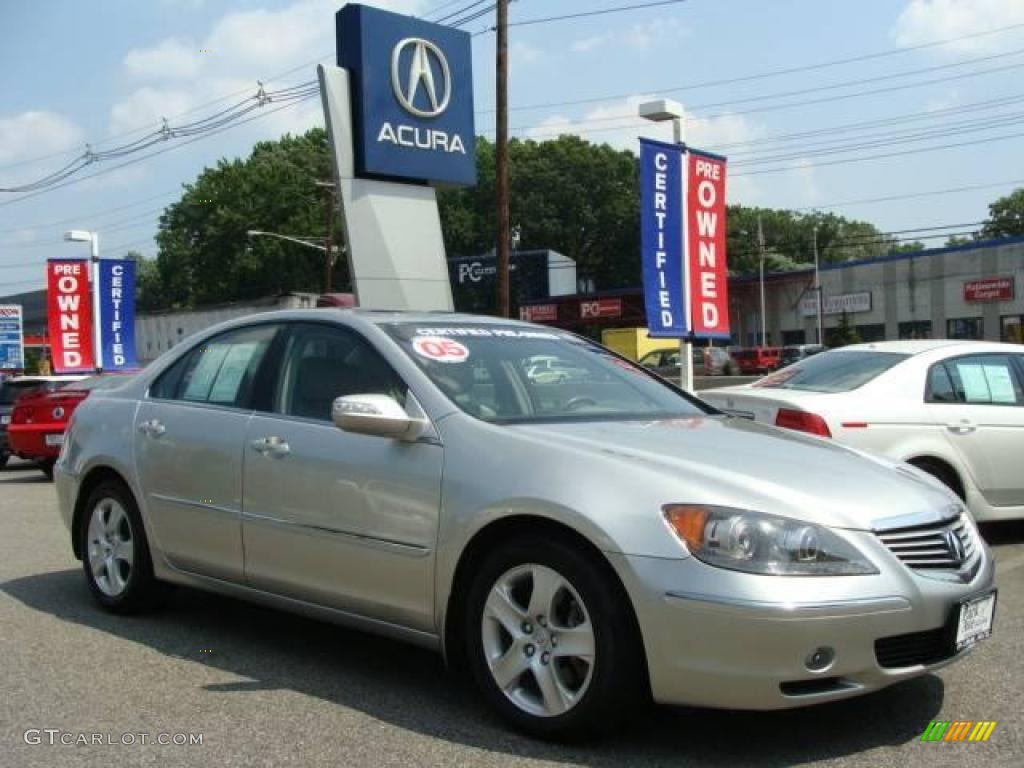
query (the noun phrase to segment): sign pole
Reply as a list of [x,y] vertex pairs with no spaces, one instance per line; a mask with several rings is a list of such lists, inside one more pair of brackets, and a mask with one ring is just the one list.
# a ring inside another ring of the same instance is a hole
[[497,301],[498,317],[510,317],[510,297],[509,282],[511,234],[510,229],[508,147],[508,0],[496,0],[496,79],[496,149],[497,259]]
[[90,252],[92,287],[94,360],[96,373],[102,373],[103,367],[102,332],[100,314],[101,310],[100,277],[100,268],[98,238],[98,233],[92,232],[90,239]]
[[[690,392],[694,391],[694,378],[692,333],[680,340],[680,386],[685,390]],[[673,117],[673,137],[676,144],[681,146],[685,144],[684,122],[682,117]],[[687,183],[687,174],[683,173],[683,186],[685,190]],[[688,159],[684,156],[683,163],[687,163]]]

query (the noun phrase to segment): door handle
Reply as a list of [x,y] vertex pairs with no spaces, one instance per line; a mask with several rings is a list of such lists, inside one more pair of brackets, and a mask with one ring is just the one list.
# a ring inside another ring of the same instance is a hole
[[140,423],[138,427],[140,432],[150,437],[160,437],[165,433],[166,429],[164,425],[157,419],[152,419],[148,421]]
[[274,458],[282,458],[286,456],[290,453],[290,447],[286,441],[279,437],[275,436],[265,437],[266,438],[255,439],[250,442],[250,446],[260,454]]
[[952,432],[956,434],[968,434],[974,432],[977,428],[974,423],[967,419],[961,419],[960,421],[947,424],[947,428]]

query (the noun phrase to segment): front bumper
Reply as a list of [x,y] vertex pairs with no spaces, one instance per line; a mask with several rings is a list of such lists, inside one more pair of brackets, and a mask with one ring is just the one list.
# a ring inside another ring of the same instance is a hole
[[[841,577],[778,577],[753,575],[713,568],[691,557],[675,560],[622,555],[609,555],[633,600],[644,641],[653,696],[658,702],[726,708],[769,710],[795,707],[860,695],[944,666],[970,652],[934,654],[924,645],[947,627],[961,600],[991,591],[995,571],[987,548],[981,546],[976,570],[966,583],[940,580],[911,571],[893,558],[879,564],[878,575]],[[907,635],[894,643],[922,643],[921,663],[894,667],[881,651],[883,665],[876,650],[876,641]],[[817,672],[808,670],[807,658],[818,648],[831,648],[835,655],[831,664]],[[851,535],[871,538],[869,533]]]

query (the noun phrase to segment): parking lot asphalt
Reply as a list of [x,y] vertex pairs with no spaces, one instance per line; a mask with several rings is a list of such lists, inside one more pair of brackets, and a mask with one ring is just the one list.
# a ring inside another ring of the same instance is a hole
[[[179,588],[161,613],[124,619],[104,613],[93,603],[57,512],[54,489],[35,468],[13,462],[0,476],[0,766],[349,766],[489,766],[493,765],[668,766],[1021,766],[1024,757],[1024,523],[984,527],[997,559],[999,594],[995,635],[959,664],[866,697],[808,709],[760,713],[656,707],[621,732],[596,742],[564,745],[534,741],[508,731],[483,710],[471,693],[452,681],[438,656],[417,648],[220,597]],[[921,743],[920,736],[931,720],[994,720],[998,723],[988,743]],[[69,745],[25,743],[28,729],[52,729],[119,742],[123,734],[135,734],[136,744]],[[141,732],[151,741],[159,734],[202,734],[202,745],[139,745]]]

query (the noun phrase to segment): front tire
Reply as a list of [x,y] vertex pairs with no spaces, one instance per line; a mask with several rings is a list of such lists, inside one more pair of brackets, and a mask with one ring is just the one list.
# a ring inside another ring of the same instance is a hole
[[105,481],[93,490],[86,503],[86,515],[80,530],[80,541],[84,571],[89,588],[97,602],[108,611],[121,614],[137,613],[153,607],[166,592],[166,586],[156,581],[153,575],[152,562],[139,510],[132,494],[121,482]]
[[626,598],[610,576],[577,547],[554,538],[528,536],[511,540],[486,556],[469,591],[464,630],[464,642],[474,683],[487,703],[516,728],[538,737],[563,737],[589,734],[618,725],[635,710],[645,688],[643,652]]

